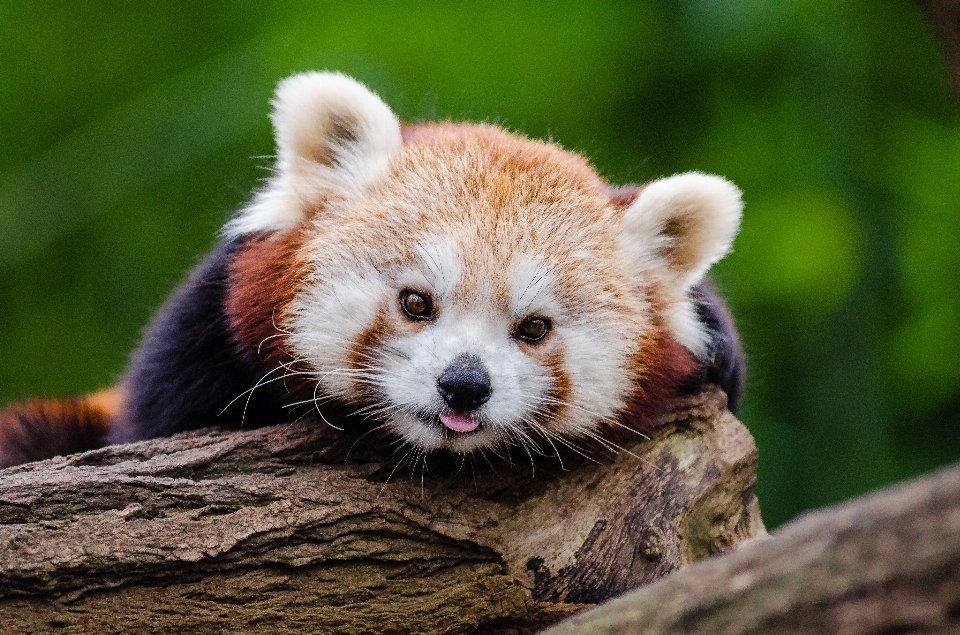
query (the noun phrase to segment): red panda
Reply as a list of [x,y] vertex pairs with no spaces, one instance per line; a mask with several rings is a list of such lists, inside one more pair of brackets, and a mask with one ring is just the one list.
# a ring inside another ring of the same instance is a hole
[[278,157],[271,178],[224,228],[221,241],[171,296],[147,329],[117,390],[85,399],[28,402],[0,412],[0,467],[121,442],[157,437],[206,426],[251,427],[288,421],[305,407],[333,426],[371,418],[386,436],[423,451],[444,450],[460,453],[518,445],[531,450],[606,438],[623,427],[643,430],[673,396],[712,381],[727,391],[729,408],[736,411],[743,377],[743,357],[729,313],[703,280],[709,267],[728,252],[739,225],[742,207],[740,191],[722,177],[685,173],[640,186],[612,187],[578,154],[486,124],[431,123],[405,126],[377,96],[355,80],[336,73],[305,73],[281,81],[272,104]]

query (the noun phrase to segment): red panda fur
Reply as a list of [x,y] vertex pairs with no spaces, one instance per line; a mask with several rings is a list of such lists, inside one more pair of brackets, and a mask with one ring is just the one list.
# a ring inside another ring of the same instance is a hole
[[[227,227],[225,238],[168,301],[144,336],[120,388],[88,398],[27,402],[0,412],[0,467],[208,425],[259,427],[293,418],[292,405],[313,400],[319,413],[349,419],[354,412],[384,418],[386,434],[425,448],[464,452],[494,444],[552,445],[553,435],[577,437],[582,447],[615,448],[628,433],[649,431],[670,398],[708,382],[721,384],[735,410],[741,389],[743,360],[735,329],[721,301],[701,282],[707,267],[727,252],[740,220],[739,190],[720,178],[691,173],[641,186],[611,187],[580,155],[488,125],[442,123],[401,126],[389,109],[362,85],[336,74],[306,74],[284,81],[278,90],[274,114],[279,150],[276,174]],[[583,377],[600,377],[604,398],[592,394]],[[423,314],[411,314],[404,303],[411,292]],[[534,338],[522,329],[531,319]],[[425,345],[436,359],[419,355]]]

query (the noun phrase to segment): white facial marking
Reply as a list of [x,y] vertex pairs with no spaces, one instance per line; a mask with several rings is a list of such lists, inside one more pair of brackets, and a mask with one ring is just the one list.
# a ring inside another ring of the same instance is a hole
[[322,278],[316,273],[291,305],[289,323],[289,341],[296,354],[316,370],[317,379],[322,387],[322,394],[337,396],[350,400],[358,398],[360,384],[366,382],[371,370],[365,365],[374,364],[373,360],[360,360],[364,367],[355,368],[353,344],[362,333],[376,323],[383,298],[392,292],[372,266],[358,266],[354,262],[352,268],[344,267],[334,275]]
[[553,272],[537,258],[526,256],[519,259],[512,273],[511,296],[511,306],[516,316],[521,317],[535,311],[535,307],[546,305],[551,298],[550,291],[555,279]]
[[[591,434],[600,419],[614,416],[630,388],[627,347],[618,325],[619,316],[597,310],[569,311],[555,296],[559,275],[539,258],[523,254],[503,268],[508,278],[508,306],[494,302],[492,280],[465,280],[464,255],[453,241],[429,236],[412,249],[412,260],[394,268],[354,261],[320,266],[293,304],[289,326],[293,348],[315,368],[322,393],[361,403],[372,393],[378,397],[365,413],[378,419],[403,440],[422,449],[444,448],[461,453],[488,447],[523,446],[533,453],[554,453],[558,434],[569,438]],[[490,399],[468,414],[482,423],[474,432],[460,433],[443,427],[439,414],[452,412],[438,391],[438,378],[462,354],[476,357],[490,378]],[[397,304],[404,288],[416,288],[432,295],[436,318],[422,323],[407,322]],[[518,320],[533,314],[549,319],[553,328],[541,344],[523,344],[513,337]],[[361,335],[386,316],[399,323],[357,361],[356,344]],[[546,366],[531,347],[546,346],[563,365],[566,392],[558,403],[558,369]],[[543,415],[561,406],[564,416],[547,422]]]
[[[381,386],[387,401],[399,407],[388,422],[401,437],[428,449],[443,447],[460,452],[503,443],[508,439],[510,429],[522,429],[517,415],[532,410],[530,396],[546,393],[550,384],[549,374],[520,350],[510,333],[511,321],[507,315],[478,317],[461,312],[460,307],[448,305],[440,310],[439,318],[415,334],[389,343],[395,354],[385,357]],[[484,423],[477,431],[467,434],[454,433],[443,428],[438,421],[439,413],[449,410],[437,390],[438,377],[461,355],[470,355],[479,359],[490,379],[491,397],[471,416],[476,416]]]
[[[407,271],[402,274],[401,278],[405,278],[410,283],[404,286],[420,286],[432,291],[437,298],[443,298],[451,294],[460,282],[462,273],[461,260],[457,248],[451,241],[432,237],[416,245],[415,250],[418,257],[417,262]],[[403,279],[397,281],[403,283]]]

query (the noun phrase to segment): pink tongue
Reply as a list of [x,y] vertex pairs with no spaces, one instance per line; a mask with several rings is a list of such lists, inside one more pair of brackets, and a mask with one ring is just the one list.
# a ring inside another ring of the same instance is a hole
[[456,432],[469,432],[475,430],[479,424],[477,420],[469,417],[450,413],[441,413],[440,418],[441,422],[448,428]]

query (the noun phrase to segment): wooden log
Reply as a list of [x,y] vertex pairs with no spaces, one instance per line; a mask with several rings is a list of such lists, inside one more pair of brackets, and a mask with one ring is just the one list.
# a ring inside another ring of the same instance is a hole
[[549,456],[532,459],[524,453],[466,461],[438,456],[401,461],[374,435],[351,435],[312,421],[246,431],[205,430],[0,470],[0,631],[14,633],[168,633],[172,632],[443,633],[529,632],[764,533],[753,491],[757,454],[751,435],[725,408],[725,396],[716,389],[677,403],[648,440],[638,439],[614,457]]
[[960,632],[960,465],[847,504],[810,513],[792,522],[767,539],[756,541],[731,554],[699,563],[658,582],[575,617],[542,635],[685,634],[738,635],[772,633],[783,635],[818,634],[843,635],[937,635]]

